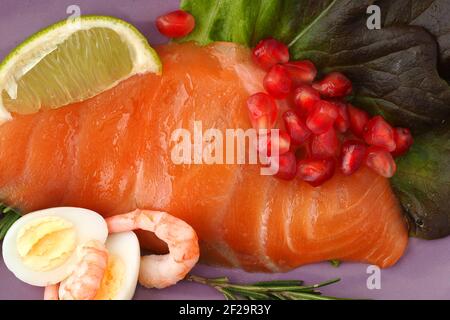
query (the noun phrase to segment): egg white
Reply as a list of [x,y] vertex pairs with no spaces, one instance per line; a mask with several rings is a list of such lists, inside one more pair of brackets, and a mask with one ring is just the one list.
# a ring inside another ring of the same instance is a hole
[[114,300],[131,300],[133,297],[137,286],[140,264],[140,247],[138,239],[134,232],[123,232],[121,233],[111,234],[107,239],[105,244],[109,254],[118,257],[123,264],[125,269],[121,281],[121,285],[113,299]]
[[6,266],[20,280],[28,284],[41,287],[58,283],[65,279],[71,273],[77,262],[77,250],[75,250],[69,258],[60,266],[45,272],[34,271],[24,265],[17,249],[17,240],[18,234],[23,227],[34,220],[40,218],[56,216],[71,222],[76,232],[77,246],[91,240],[97,240],[105,244],[108,234],[108,229],[105,221],[102,216],[93,211],[85,209],[72,207],[57,207],[38,211],[27,214],[15,222],[8,231],[4,239],[2,248],[3,258]]

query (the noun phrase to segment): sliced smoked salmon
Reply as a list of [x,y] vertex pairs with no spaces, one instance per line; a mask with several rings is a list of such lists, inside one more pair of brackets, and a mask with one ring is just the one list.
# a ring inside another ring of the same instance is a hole
[[[158,49],[164,67],[163,76],[152,75],[136,76],[89,100],[55,110],[42,111],[34,115],[18,116],[0,127],[0,199],[17,206],[25,212],[55,206],[77,206],[92,209],[106,216],[127,212],[137,208],[167,211],[192,225],[201,239],[203,261],[255,271],[284,271],[304,264],[333,259],[366,262],[384,267],[392,266],[402,255],[408,242],[408,234],[399,206],[387,180],[364,168],[349,178],[338,174],[318,189],[300,181],[287,182],[260,175],[259,165],[219,164],[176,165],[171,159],[171,135],[176,128],[193,129],[194,121],[202,121],[203,130],[214,128],[221,130],[250,127],[245,104],[249,95],[261,91],[264,73],[252,63],[248,50],[235,44],[217,43],[204,48],[188,43],[166,45]],[[152,237],[145,237],[141,240],[151,249],[159,245]]]

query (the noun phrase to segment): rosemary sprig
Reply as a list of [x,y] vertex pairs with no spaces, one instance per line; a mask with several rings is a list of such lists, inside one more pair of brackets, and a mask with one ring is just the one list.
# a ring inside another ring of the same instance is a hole
[[210,279],[194,275],[189,275],[185,280],[210,286],[224,295],[227,300],[238,300],[242,299],[255,300],[339,300],[339,298],[322,295],[317,289],[340,281],[340,279],[332,279],[318,284],[310,285],[304,285],[304,282],[299,280],[281,280],[258,282],[250,284],[237,284],[231,283],[227,277],[213,278]]
[[4,237],[6,233],[15,221],[19,219],[21,215],[17,210],[4,204],[5,203],[0,203],[0,239],[1,241]]

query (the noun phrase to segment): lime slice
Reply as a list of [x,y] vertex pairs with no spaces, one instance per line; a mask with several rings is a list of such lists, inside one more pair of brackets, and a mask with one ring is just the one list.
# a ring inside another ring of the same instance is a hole
[[32,36],[11,52],[0,65],[0,123],[11,119],[11,112],[22,114],[34,113],[43,108],[48,109],[53,109],[72,103],[85,100],[113,87],[121,81],[131,76],[150,72],[160,74],[162,69],[161,63],[157,54],[144,37],[135,27],[124,21],[116,18],[103,16],[84,16],[79,18],[66,20],[48,27]]

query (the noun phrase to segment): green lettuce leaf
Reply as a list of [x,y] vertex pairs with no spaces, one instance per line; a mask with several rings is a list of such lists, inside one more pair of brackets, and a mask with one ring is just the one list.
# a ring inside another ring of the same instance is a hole
[[[181,6],[196,17],[197,29],[182,41],[196,40],[202,45],[214,41],[230,41],[252,46],[264,37],[272,36],[289,44],[292,57],[296,59],[311,59],[324,72],[335,70],[343,72],[351,78],[354,84],[354,103],[374,113],[381,114],[394,124],[409,127],[415,132],[425,131],[450,117],[450,88],[445,80],[441,79],[436,67],[438,54],[438,47],[434,37],[421,27],[405,25],[385,27],[380,30],[369,30],[366,26],[366,10],[373,0],[244,0],[223,0],[219,1],[199,0],[183,0]],[[393,2],[404,0],[389,0]]]
[[278,1],[270,0],[222,0],[218,1],[200,0],[182,0],[181,8],[195,15],[197,26],[193,33],[184,38],[183,42],[193,40],[203,45],[216,41],[227,41],[239,43],[253,47],[259,40],[271,36],[287,43],[293,42],[296,37],[310,34],[309,30],[315,26],[320,24],[330,16],[343,20],[347,19],[351,13],[361,13],[371,1],[364,0],[355,5],[356,1],[346,0],[282,0]]
[[408,154],[398,160],[398,168],[396,173],[392,179],[392,184],[410,221],[410,229],[412,234],[419,237],[429,239],[439,238],[450,234],[450,212],[449,208],[450,192],[450,122],[442,127],[431,131],[416,138],[413,146]]
[[439,68],[442,76],[450,80],[450,1],[446,0],[379,0],[375,3],[380,6],[382,15],[383,26],[389,26],[401,24],[407,24],[424,27],[429,32],[433,35],[438,43],[440,55],[439,56]]

